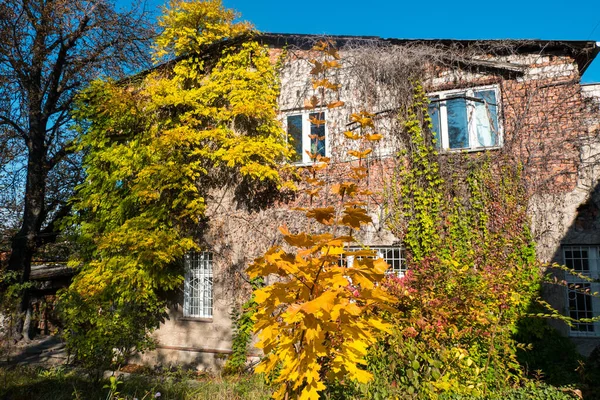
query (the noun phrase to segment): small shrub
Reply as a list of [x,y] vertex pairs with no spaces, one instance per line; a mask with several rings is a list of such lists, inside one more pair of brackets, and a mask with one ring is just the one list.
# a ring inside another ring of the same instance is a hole
[[531,377],[541,377],[546,383],[559,386],[578,383],[582,383],[580,375],[577,370],[585,359],[578,352],[572,341],[547,324],[545,320],[538,318],[524,318],[518,325],[518,330],[515,336],[517,341],[526,345],[517,350],[518,359],[527,375]]
[[441,396],[439,400],[529,400],[533,399],[538,400],[571,400],[581,398],[577,391],[570,388],[557,388],[543,383],[529,382],[521,387],[492,391],[484,395],[476,397],[459,395],[449,395]]
[[[234,329],[232,341],[232,353],[227,360],[223,371],[226,375],[231,374],[238,374],[243,372],[247,361],[248,347],[252,339],[254,323],[253,317],[256,311],[257,304],[253,293],[249,300],[243,304],[241,312],[235,310],[232,314],[232,319],[234,322]],[[263,279],[259,278],[251,281],[252,290],[257,290],[263,286]]]

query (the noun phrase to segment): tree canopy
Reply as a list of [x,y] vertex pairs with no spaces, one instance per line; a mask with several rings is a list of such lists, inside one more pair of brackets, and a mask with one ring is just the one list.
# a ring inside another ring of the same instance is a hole
[[[0,221],[2,230],[12,233],[11,248],[8,270],[19,275],[22,283],[28,281],[33,253],[42,245],[55,239],[58,232],[57,220],[69,213],[69,206],[66,201],[80,177],[77,159],[71,156],[70,143],[74,136],[70,114],[76,93],[91,81],[101,76],[118,76],[147,64],[145,46],[153,31],[146,19],[142,8],[126,12],[117,11],[112,3],[106,0],[5,0],[0,5],[0,153]],[[26,294],[22,301],[21,312],[27,307],[28,302]]]
[[156,326],[165,309],[165,293],[182,285],[182,255],[197,248],[205,211],[211,190],[227,185],[239,185],[276,187],[282,183],[278,167],[289,151],[275,114],[279,89],[275,66],[271,63],[267,49],[251,39],[253,32],[248,24],[233,21],[236,15],[216,1],[189,3],[174,1],[160,22],[164,30],[157,38],[154,53],[155,58],[173,56],[174,61],[126,81],[97,80],[79,96],[76,113],[81,133],[76,147],[84,154],[85,181],[79,188],[73,205],[83,250],[76,262],[83,268],[64,297],[63,313],[68,329],[67,338],[80,358],[110,362],[114,349],[126,350],[148,344],[146,334]]

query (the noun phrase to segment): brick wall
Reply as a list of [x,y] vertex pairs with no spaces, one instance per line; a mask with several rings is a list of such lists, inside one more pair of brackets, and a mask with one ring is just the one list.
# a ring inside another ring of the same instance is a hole
[[[500,113],[505,145],[500,150],[490,150],[491,157],[508,155],[523,164],[523,174],[532,198],[530,208],[540,259],[547,261],[553,259],[572,225],[588,226],[587,216],[598,217],[597,209],[588,208],[577,217],[577,209],[589,196],[590,188],[596,184],[596,175],[591,162],[587,164],[581,160],[593,160],[600,151],[589,142],[596,129],[591,122],[593,113],[587,100],[582,96],[577,65],[572,57],[559,55],[515,54],[495,58],[487,56],[486,61],[494,60],[523,66],[523,73],[508,73],[473,70],[437,69],[434,75],[423,80],[428,91],[436,91],[493,84],[499,85],[502,105]],[[183,359],[217,369],[220,355],[230,349],[231,339],[230,311],[249,295],[249,286],[244,283],[243,271],[250,262],[274,244],[281,244],[281,236],[276,229],[285,223],[292,231],[304,228],[305,218],[292,207],[306,205],[307,199],[301,194],[276,199],[266,207],[250,209],[241,202],[232,188],[213,193],[213,201],[206,212],[210,222],[204,241],[215,255],[215,315],[212,322],[185,321],[181,319],[181,305],[175,302],[170,311],[171,318],[156,334],[163,347],[159,359]],[[353,84],[349,70],[342,70],[339,77],[345,86],[338,96],[346,103],[345,107],[328,112],[329,145],[334,163],[323,173],[329,184],[343,180],[348,174],[350,164],[344,155],[349,146],[343,136],[351,113],[361,109],[363,97]],[[295,112],[301,109],[304,100],[311,91],[310,66],[305,59],[309,53],[298,50],[289,53],[281,74],[281,92],[280,107],[284,112]],[[377,121],[378,129],[390,138],[375,154],[384,155],[369,161],[369,185],[376,194],[391,186],[390,177],[398,160],[393,156],[401,145],[398,130],[400,126],[395,112],[380,115]],[[361,243],[375,245],[392,245],[400,241],[386,230],[385,197],[377,194],[367,199],[374,221],[360,233]],[[271,48],[271,59],[275,64],[283,52],[281,48]],[[326,195],[321,200],[324,204],[328,202]]]

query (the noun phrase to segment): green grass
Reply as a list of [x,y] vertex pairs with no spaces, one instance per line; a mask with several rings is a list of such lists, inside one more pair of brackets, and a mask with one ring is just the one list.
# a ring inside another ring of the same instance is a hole
[[[244,399],[253,400],[269,399],[272,392],[260,376],[220,377],[196,376],[192,373],[180,370],[146,374],[135,374],[113,380],[111,389],[111,379],[96,382],[80,370],[63,367],[46,369],[27,367],[15,367],[13,368],[0,368],[0,400],[143,400],[164,400],[168,399],[187,400],[240,400]],[[558,388],[538,382],[530,381],[522,387],[497,391],[478,398],[477,400],[525,400],[529,399],[550,400],[565,400],[577,398],[573,389],[565,388]],[[357,399],[362,397],[340,393],[324,393],[324,399]],[[451,400],[476,400],[468,397],[447,394],[439,398]],[[584,395],[585,399],[598,398],[593,394]]]
[[246,376],[237,378],[203,377],[192,379],[188,377],[165,374],[161,376],[151,375],[133,375],[119,379],[115,389],[115,383],[111,392],[110,380],[95,382],[83,373],[77,370],[64,368],[40,369],[18,367],[9,369],[0,367],[0,400],[61,400],[65,399],[97,400],[136,399],[140,400],[171,399],[191,400],[202,399],[218,400],[249,399],[269,399],[272,391],[258,376]]

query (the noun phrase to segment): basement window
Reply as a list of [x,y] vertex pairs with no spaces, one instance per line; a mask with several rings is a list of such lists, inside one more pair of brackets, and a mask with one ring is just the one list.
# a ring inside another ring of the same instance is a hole
[[[567,315],[578,322],[574,323],[570,330],[571,336],[600,336],[600,323],[587,320],[593,318],[600,316],[600,298],[592,293],[600,292],[600,285],[598,281],[600,269],[599,260],[599,247],[595,246],[564,246],[563,250],[564,264],[579,276],[571,274],[566,274],[566,279],[567,284],[566,293]],[[589,277],[591,281],[584,279]]]
[[436,146],[441,150],[475,150],[501,147],[502,141],[501,128],[499,122],[499,90],[497,86],[487,86],[478,88],[455,90],[432,93],[429,96],[430,103],[428,109],[432,122]]
[[203,252],[191,252],[186,255],[184,261],[185,271],[184,284],[183,316],[191,318],[212,318],[213,314],[213,253],[205,251]]
[[328,155],[327,130],[325,122],[326,113],[322,111],[304,112],[296,114],[289,114],[286,119],[287,139],[294,150],[294,154],[291,161],[297,163],[310,163],[311,159],[309,154],[318,154],[322,156]]

